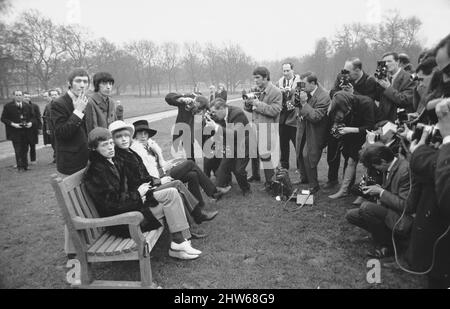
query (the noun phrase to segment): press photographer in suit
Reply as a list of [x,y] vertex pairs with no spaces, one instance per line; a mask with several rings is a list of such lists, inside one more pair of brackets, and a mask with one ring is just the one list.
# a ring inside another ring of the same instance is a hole
[[[265,177],[265,187],[266,191],[270,189],[275,167],[278,163],[278,139],[279,141],[278,126],[282,102],[282,95],[280,90],[274,86],[270,80],[270,71],[265,67],[257,67],[253,72],[254,81],[260,92],[259,98],[245,100],[246,106],[251,106],[252,116],[252,121],[257,127],[258,157],[251,160],[252,164],[252,175],[248,180],[249,182],[256,181],[260,181],[260,159],[262,161]],[[260,146],[266,144],[264,151]]]
[[17,169],[20,172],[28,170],[28,161],[27,157],[28,149],[28,131],[32,126],[33,112],[31,106],[27,103],[23,102],[23,92],[17,89],[14,93],[14,101],[10,102],[5,105],[2,113],[1,120],[6,125],[6,135],[7,139],[12,141],[15,153]]
[[297,133],[297,157],[300,170],[301,183],[309,183],[310,192],[314,194],[320,190],[317,171],[317,166],[321,157],[323,149],[326,145],[326,141],[328,133],[328,120],[327,111],[331,102],[329,95],[322,87],[319,83],[316,75],[311,72],[300,75],[301,80],[306,86],[305,91],[301,91],[298,99],[300,102],[299,109]]
[[411,75],[405,71],[400,67],[398,54],[394,52],[383,54],[383,59],[386,63],[387,71],[387,76],[381,79],[377,79],[379,86],[378,90],[380,94],[379,99],[380,104],[377,109],[376,118],[377,123],[381,126],[388,121],[395,122],[397,118],[397,108],[404,108],[409,113],[413,113],[413,93],[415,85],[415,82],[411,81]]
[[282,109],[280,114],[279,127],[280,149],[280,163],[283,168],[289,169],[290,145],[291,141],[295,148],[296,144],[297,116],[298,110],[294,105],[294,93],[298,82],[300,82],[300,76],[294,73],[293,67],[293,63],[285,63],[282,65],[283,73],[283,77],[278,82],[278,88],[281,90],[283,98],[282,105]]
[[[368,252],[368,256],[379,259],[391,256],[393,255],[393,248],[391,238],[392,230],[401,216],[407,204],[407,200],[410,190],[410,176],[409,165],[407,161],[400,157],[395,157],[393,152],[387,147],[382,144],[375,143],[364,149],[361,156],[361,160],[365,167],[369,168],[373,168],[383,173],[383,185],[374,185],[366,186],[362,188],[364,194],[369,195],[378,199],[380,203],[367,202],[363,202],[360,208],[349,210],[346,215],[347,222],[366,230],[371,233],[376,246],[375,249]],[[403,218],[403,222],[401,231],[397,226],[396,233],[396,237],[404,246],[408,238],[412,220],[411,214],[407,213]]]

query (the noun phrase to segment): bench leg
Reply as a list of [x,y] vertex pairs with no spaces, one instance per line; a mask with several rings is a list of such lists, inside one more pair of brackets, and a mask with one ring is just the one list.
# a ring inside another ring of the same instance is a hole
[[149,252],[145,253],[145,247],[146,246],[142,245],[143,248],[139,250],[139,259],[140,269],[141,283],[142,287],[151,287],[152,285],[152,276],[151,267],[150,256]]

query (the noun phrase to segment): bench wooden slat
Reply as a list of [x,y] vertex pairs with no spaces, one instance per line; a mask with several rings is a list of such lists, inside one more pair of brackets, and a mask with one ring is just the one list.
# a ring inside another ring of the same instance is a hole
[[117,246],[116,250],[119,251],[123,252],[124,247],[131,241],[131,238],[127,238],[123,239],[121,243]]
[[116,238],[111,244],[105,251],[105,254],[108,255],[116,255],[121,253],[121,250],[118,249],[118,246],[122,243],[123,239],[124,238],[117,237]]
[[[77,215],[83,218],[87,218],[86,217],[82,209],[81,209],[79,200],[74,190],[68,192],[71,201],[71,205],[75,211]],[[89,230],[85,230],[81,231],[82,236],[83,234],[84,239],[87,244],[92,244],[95,240],[95,239]]]
[[96,240],[94,244],[88,249],[88,253],[91,254],[95,254],[95,253],[98,249],[108,238],[110,236],[109,233],[104,233],[100,238]]
[[97,255],[106,255],[105,253],[106,249],[118,238],[116,236],[109,234],[109,236],[107,240],[99,247],[95,253]]
[[[86,202],[80,186],[74,188],[74,192],[77,199],[86,218],[95,218],[90,207],[88,206]],[[91,243],[101,235],[97,229],[90,229],[86,231],[89,233],[89,237],[88,237],[90,241],[89,243]]]

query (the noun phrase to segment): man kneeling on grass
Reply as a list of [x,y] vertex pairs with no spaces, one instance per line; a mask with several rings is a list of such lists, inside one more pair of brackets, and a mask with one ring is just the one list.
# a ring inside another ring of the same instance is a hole
[[[391,149],[379,143],[368,146],[362,153],[361,160],[365,167],[369,168],[373,168],[379,171],[383,174],[383,186],[375,185],[363,187],[363,193],[377,198],[377,203],[369,202],[365,202],[358,208],[347,211],[346,218],[348,222],[370,232],[376,245],[376,249],[368,251],[368,256],[380,259],[386,257],[393,255],[393,246],[391,238],[393,228],[395,227],[395,238],[404,249],[406,248],[410,229],[413,220],[410,214],[402,215],[405,209],[410,189],[410,172],[408,162],[404,159],[395,157]],[[401,216],[402,220],[397,224]]]
[[[161,224],[159,220],[165,217],[172,236],[172,240],[169,250],[169,256],[181,259],[189,260],[198,258],[202,252],[191,247],[189,227],[181,198],[176,189],[170,188],[154,191],[150,188],[156,185],[152,179],[138,183],[127,177],[125,172],[126,166],[116,156],[115,145],[127,152],[134,129],[122,122],[123,126],[117,126],[113,132],[114,138],[107,129],[98,127],[92,130],[89,134],[88,143],[90,151],[89,164],[86,170],[85,177],[86,188],[94,203],[101,217],[113,216],[132,211],[139,211],[145,216],[141,226],[143,232],[159,228]],[[107,228],[111,233],[120,237],[130,237],[127,226],[122,225]]]

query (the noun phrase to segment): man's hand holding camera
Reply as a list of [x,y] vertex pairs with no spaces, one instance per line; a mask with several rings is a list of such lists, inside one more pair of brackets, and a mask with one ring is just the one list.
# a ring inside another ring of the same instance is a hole
[[205,117],[205,128],[208,128],[217,132],[219,128],[219,124],[217,124],[214,120],[209,117]]
[[390,87],[391,87],[391,83],[386,79],[377,79],[378,84],[385,89],[386,89]]
[[362,188],[364,194],[367,195],[378,197],[380,197],[382,193],[384,190],[380,185],[376,184],[377,185],[366,186]]
[[349,84],[340,86],[340,88],[344,91],[348,92],[352,94],[354,93],[354,88],[352,84],[350,82]]

